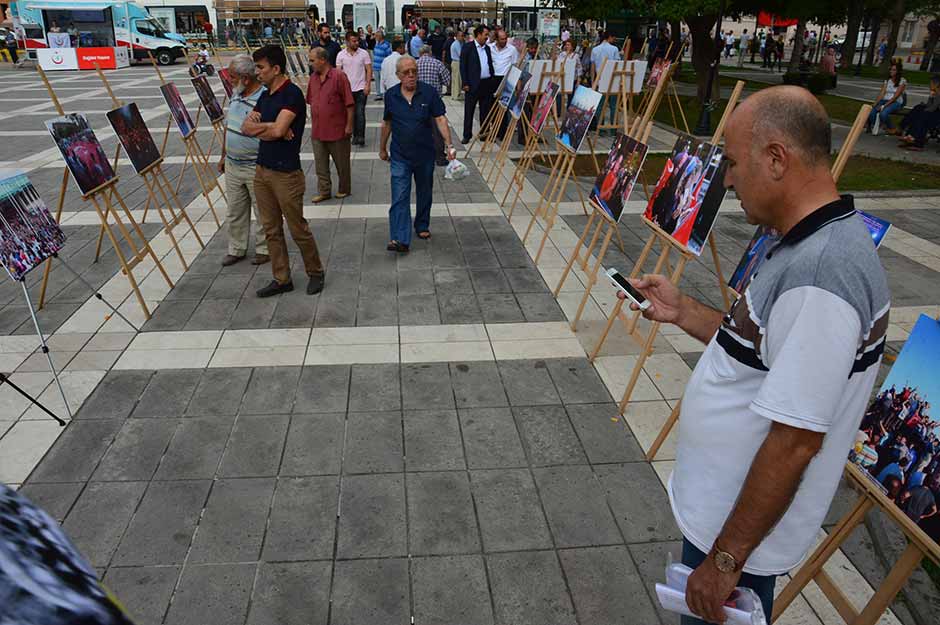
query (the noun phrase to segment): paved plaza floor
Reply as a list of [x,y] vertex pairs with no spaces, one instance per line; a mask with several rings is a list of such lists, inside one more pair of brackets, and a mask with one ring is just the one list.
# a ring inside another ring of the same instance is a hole
[[[652,588],[681,541],[663,485],[675,456],[672,436],[653,464],[643,457],[683,389],[703,346],[672,328],[659,336],[624,416],[616,408],[640,348],[616,328],[593,364],[587,357],[615,300],[606,283],[595,287],[576,333],[569,328],[588,278],[576,269],[556,298],[552,293],[586,219],[572,186],[538,265],[533,260],[543,223],[535,225],[535,240],[521,241],[546,175],[532,171],[511,221],[500,207],[506,182],[485,182],[476,156],[465,159],[472,175],[456,183],[436,174],[430,241],[415,241],[408,256],[387,252],[388,166],[376,157],[381,104],[369,101],[366,147],[354,149],[352,196],[305,207],[326,265],[326,289],[314,297],[298,291],[262,301],[253,292],[270,279],[270,265],[220,267],[227,243],[183,158],[183,146],[171,128],[165,169],[173,179],[182,171],[181,196],[207,245],[202,250],[189,233],[181,240],[188,267],[179,262],[152,213],[143,227],[176,284],[171,290],[147,262],[137,268],[153,317],[145,321],[107,241],[96,263],[97,215],[69,181],[62,222],[68,240],[62,256],[141,330],[116,318],[62,267],[54,265],[45,306],[38,314],[75,416],[64,430],[10,390],[0,386],[0,480],[15,486],[54,516],[136,620],[143,625],[169,624],[584,625],[678,623],[678,618],[659,609]],[[895,224],[880,253],[892,287],[891,349],[898,349],[920,312],[940,313],[940,196],[859,198],[857,205]],[[0,99],[0,168],[27,170],[42,197],[55,208],[63,164],[41,122],[55,114],[35,73],[3,72],[6,89]],[[0,349],[3,371],[58,412],[65,415],[18,284],[0,281]],[[86,112],[109,153],[117,145],[104,116],[111,104],[95,75],[70,73],[51,77],[67,112]],[[167,115],[151,68],[135,67],[107,73],[118,98],[137,102],[160,142]],[[884,572],[864,565],[870,546],[841,551],[827,570],[859,606]],[[733,268],[753,231],[731,197],[715,227],[724,272]],[[649,233],[639,219],[641,197],[628,204],[621,228],[623,251],[612,246],[604,265],[629,270]],[[839,622],[834,608],[811,585],[780,621],[789,625]],[[720,306],[716,275],[709,263],[694,262],[682,285],[703,300]],[[147,192],[123,158],[118,188],[135,215],[142,217]],[[194,114],[197,101],[180,66],[168,71]],[[899,602],[882,623],[914,625],[916,618]],[[316,192],[311,150],[304,145],[308,201]],[[451,127],[462,127],[463,106],[447,99]],[[658,127],[651,148],[668,149],[672,135]],[[292,267],[299,284],[304,268],[291,242]],[[41,271],[27,281],[35,302]],[[199,129],[199,141],[208,147],[213,133]]]

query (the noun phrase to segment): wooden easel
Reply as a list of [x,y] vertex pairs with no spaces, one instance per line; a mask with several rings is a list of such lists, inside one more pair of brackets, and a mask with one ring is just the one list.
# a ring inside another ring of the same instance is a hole
[[[837,183],[841,175],[858,139],[862,132],[872,107],[866,104],[861,106],[854,122],[831,168],[831,175]],[[646,453],[646,460],[652,462],[678,420],[681,409],[681,398],[676,404],[657,436]],[[717,130],[723,130],[724,123],[728,115],[727,108]],[[725,288],[722,293],[727,293],[730,289]],[[730,98],[728,107],[732,105]],[[738,85],[743,84],[739,80]]]
[[[940,547],[891,500],[882,491],[879,485],[862,469],[850,462],[845,465],[844,474],[850,485],[859,495],[855,503],[810,556],[775,599],[771,623],[776,622],[809,582],[814,581],[845,622],[854,625],[873,625],[879,620],[913,572],[925,557],[940,565]],[[852,530],[862,522],[867,512],[877,505],[900,527],[909,542],[901,555],[872,597],[859,613],[823,567],[851,534]]]
[[[498,181],[500,176],[504,178],[503,172],[508,152],[509,147],[513,140],[517,127],[521,120],[526,123],[524,110],[519,118],[513,117],[510,113],[510,120],[499,148],[492,160],[489,172],[485,177],[485,181],[488,185],[492,177],[498,171],[499,175],[494,181],[494,183]],[[479,166],[482,175],[486,166],[484,163]]]
[[[621,130],[628,125],[632,112],[634,72],[634,64],[630,61],[619,61],[612,63],[615,67],[611,75],[610,81],[604,90],[599,89],[601,77],[604,75],[609,59],[604,58],[600,70],[596,75],[592,87],[595,91],[599,91],[604,95],[598,107],[599,115],[606,116],[611,98],[616,98],[613,118],[605,122],[599,121],[594,134],[598,142],[600,141],[600,134],[602,130]],[[616,88],[612,88],[614,81],[618,82]],[[625,83],[629,79],[629,92]]]

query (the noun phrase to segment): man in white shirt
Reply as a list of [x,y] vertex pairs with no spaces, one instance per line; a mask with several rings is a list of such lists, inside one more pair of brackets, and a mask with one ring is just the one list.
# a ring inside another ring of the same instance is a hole
[[510,67],[518,61],[518,51],[515,47],[508,44],[508,34],[504,29],[500,28],[497,32],[496,37],[496,42],[491,45],[493,66],[497,77],[501,80],[508,72]]
[[405,48],[404,40],[396,39],[392,43],[392,51],[383,61],[381,67],[381,76],[383,91],[386,91],[393,86],[397,85],[400,81],[397,75],[397,64],[398,60],[404,54]]
[[744,29],[739,42],[739,52],[737,65],[742,68],[744,59],[749,47],[753,36],[749,34],[747,29]]
[[725,58],[730,58],[732,51],[734,47],[735,39],[733,32],[733,30],[729,30],[724,38],[725,44],[725,49],[724,54]]

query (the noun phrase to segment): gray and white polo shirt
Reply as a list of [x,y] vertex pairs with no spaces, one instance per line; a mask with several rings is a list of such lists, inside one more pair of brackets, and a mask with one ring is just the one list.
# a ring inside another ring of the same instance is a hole
[[855,211],[851,196],[844,196],[805,217],[772,248],[710,342],[689,380],[682,404],[676,466],[667,486],[676,520],[685,537],[704,553],[710,550],[737,499],[753,459],[775,421],[795,427],[825,433],[822,449],[808,466],[802,482],[787,512],[745,563],[745,571],[758,575],[781,574],[795,568],[808,552],[829,507],[873,387],[884,346],[890,305],[887,281],[868,229]]

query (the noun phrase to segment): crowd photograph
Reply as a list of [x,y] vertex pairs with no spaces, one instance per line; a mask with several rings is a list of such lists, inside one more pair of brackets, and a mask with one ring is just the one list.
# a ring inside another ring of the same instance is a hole
[[51,119],[45,122],[46,127],[52,136],[82,194],[87,195],[115,178],[115,173],[110,162],[87,119],[83,114],[77,113]]
[[0,262],[13,280],[20,280],[43,261],[59,251],[65,243],[65,236],[61,229],[51,216],[45,204],[26,175],[19,174],[0,179]]
[[108,119],[137,173],[142,172],[159,160],[160,154],[158,149],[136,103],[132,102],[108,112]]

